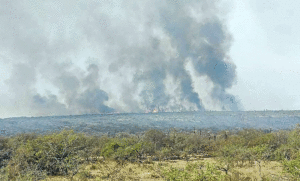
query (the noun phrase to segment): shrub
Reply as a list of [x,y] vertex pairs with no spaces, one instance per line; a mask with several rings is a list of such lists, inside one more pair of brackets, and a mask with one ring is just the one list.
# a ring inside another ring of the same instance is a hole
[[287,144],[289,135],[289,132],[285,130],[281,130],[275,133],[273,133],[275,136],[276,144],[279,146],[283,144]]
[[111,158],[115,160],[128,160],[132,161],[139,158],[141,156],[140,152],[142,145],[142,143],[133,143],[129,144],[129,141],[126,139],[119,140],[117,139],[112,139],[110,142],[106,143],[103,149],[102,150],[101,155],[106,158]]
[[246,140],[245,138],[238,135],[234,135],[230,136],[227,140],[228,141],[225,141],[221,142],[219,146],[221,147],[230,145],[243,146],[248,145],[246,144]]
[[7,138],[3,137],[0,138],[0,168],[6,166],[8,162],[11,158],[15,151],[22,145],[23,145],[29,140],[35,139],[37,136],[37,134],[33,133],[22,133],[24,134],[19,134],[15,136],[10,138],[8,136]]
[[7,138],[0,138],[0,168],[1,168],[6,166],[9,159],[11,158],[13,150],[8,146],[8,143],[9,139]]
[[288,136],[288,139],[287,144],[293,148],[296,149],[298,149],[299,151],[300,147],[300,126],[298,123],[295,127],[295,129],[290,132]]
[[173,148],[174,146],[174,149],[182,151],[184,151],[184,149],[187,145],[186,138],[187,140],[187,135],[186,135],[183,133],[178,133],[175,138],[175,142]]
[[16,151],[9,163],[7,167],[8,171],[8,175],[10,179],[14,179],[25,174],[28,170],[38,170],[42,172],[46,172],[47,175],[67,175],[71,173],[74,175],[77,173],[80,162],[80,151],[85,148],[85,136],[81,134],[76,134],[72,131],[63,131],[59,134],[55,133],[50,135],[40,136],[33,140],[28,140],[26,144],[19,147]]
[[275,135],[271,133],[267,133],[255,138],[248,146],[251,147],[259,145],[267,144],[268,145],[275,145],[276,141],[275,140]]
[[[208,163],[206,165],[202,162],[200,163],[189,164],[183,169],[171,167],[168,169],[162,169],[162,176],[167,180],[181,181],[182,180],[221,180],[225,178],[224,175],[221,174],[221,171],[218,171],[216,167]],[[203,167],[207,168],[204,171]]]
[[244,142],[243,146],[244,146],[252,147],[257,145],[260,144],[254,141],[260,140],[259,139],[264,133],[262,131],[254,129],[243,129],[242,131],[238,132],[237,136],[242,138],[243,142]]
[[171,148],[167,148],[166,147],[162,148],[162,150],[160,152],[160,156],[159,154],[160,159],[168,158],[168,157],[172,156],[172,152]]
[[147,142],[152,142],[154,144],[154,148],[155,150],[159,150],[160,148],[164,146],[164,141],[163,141],[166,136],[162,131],[158,130],[150,129],[152,130],[148,130],[144,135],[144,139],[143,140]]
[[281,147],[277,149],[274,153],[275,154],[275,158],[277,161],[284,160],[291,160],[296,159],[298,150],[295,149],[290,147],[289,145],[281,145]]
[[284,160],[283,162],[283,166],[284,172],[292,174],[292,175],[294,178],[298,178],[299,180],[300,176],[300,155],[298,152],[297,157],[295,160],[289,160],[291,161]]
[[93,160],[90,159],[100,156],[101,152],[101,150],[104,146],[107,141],[108,143],[109,138],[105,137],[87,136],[83,139],[85,139],[85,141],[82,146],[83,146],[81,150],[79,152],[81,158],[88,162]]
[[252,148],[250,148],[252,157],[256,160],[266,160],[268,155],[269,154],[267,154],[269,150],[268,149],[268,145],[264,144],[260,145],[258,145]]
[[188,177],[189,176],[185,173],[187,172],[183,170],[185,169],[180,169],[171,167],[170,169],[166,170],[163,171],[163,175],[166,179],[167,180],[175,180],[173,181],[179,180],[190,179],[186,177]]

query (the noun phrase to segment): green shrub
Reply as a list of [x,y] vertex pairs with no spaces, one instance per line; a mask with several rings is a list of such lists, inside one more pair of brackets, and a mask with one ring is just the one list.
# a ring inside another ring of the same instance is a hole
[[167,158],[171,156],[172,156],[172,152],[171,148],[167,148],[166,147],[162,148],[159,154],[160,159]]
[[[253,163],[253,161],[265,161],[270,159],[273,155],[272,151],[269,149],[268,145],[264,144],[262,145],[258,145],[254,147],[250,148],[244,147],[237,145],[227,145],[221,148],[218,153],[219,158],[224,162],[233,164],[234,163],[238,166],[243,166],[243,165],[247,160],[249,163]],[[239,163],[241,162],[242,164]]]
[[270,145],[274,145],[276,143],[275,140],[275,135],[272,133],[266,133],[268,134],[264,134],[258,137],[253,140],[251,145],[248,146],[250,147],[264,144]]
[[115,160],[131,160],[131,161],[139,158],[141,155],[140,150],[141,152],[142,143],[132,143],[134,142],[129,143],[128,139],[124,139],[120,140],[116,139],[112,139],[110,142],[106,143],[104,147],[101,152],[101,155],[105,158],[111,158]]
[[281,130],[277,132],[272,133],[275,135],[276,146],[277,144],[279,148],[280,145],[287,144],[289,135],[289,132],[285,130]]
[[237,145],[227,145],[223,147],[221,147],[223,148],[219,150],[219,156],[225,157],[229,157],[233,158],[236,157],[239,151],[242,147]]
[[6,166],[8,162],[11,158],[15,151],[22,145],[23,145],[29,140],[35,139],[37,136],[37,134],[33,133],[25,133],[21,134],[17,134],[16,136],[12,137],[1,137],[0,140],[0,168]]
[[230,145],[243,146],[247,145],[246,140],[245,138],[238,135],[234,135],[230,136],[227,140],[220,143],[219,147],[227,146]]
[[93,161],[90,159],[94,158],[99,157],[101,153],[101,151],[104,146],[104,145],[111,139],[104,136],[105,137],[87,136],[86,135],[84,145],[81,146],[85,146],[79,152],[81,158],[88,162]]
[[283,166],[284,172],[289,173],[295,178],[300,178],[300,155],[298,151],[297,158],[294,160],[289,160],[291,161],[284,160],[283,162]]
[[144,135],[143,140],[146,142],[150,142],[154,144],[154,147],[155,151],[160,149],[161,147],[166,146],[166,142],[164,142],[164,140],[166,137],[165,133],[163,133],[163,132],[159,130],[158,130],[153,129],[146,131]]
[[187,135],[186,135],[183,133],[178,133],[175,138],[175,142],[173,147],[174,147],[175,150],[185,151],[184,150],[188,143],[186,140],[187,139]]
[[260,145],[257,145],[254,147],[248,149],[251,150],[251,154],[253,158],[254,156],[254,159],[258,159],[263,160],[261,159],[266,159],[267,154],[269,150],[268,149],[268,145],[264,144]]
[[8,143],[9,139],[7,138],[0,138],[0,168],[5,167],[7,164],[12,155],[13,149],[9,147]]
[[298,151],[299,150],[297,150],[293,148],[288,145],[281,145],[281,147],[277,149],[274,153],[275,154],[275,158],[277,161],[284,160],[292,160],[296,159]]
[[8,147],[15,151],[18,148],[22,145],[26,144],[28,140],[32,140],[37,138],[38,136],[37,134],[33,133],[24,133],[22,134],[18,134],[15,136],[8,139],[8,144],[7,142]]
[[147,142],[143,141],[142,143],[142,147],[140,149],[140,154],[144,156],[149,155],[155,155],[156,151],[155,150],[155,145],[153,143],[149,142]]
[[56,133],[49,135],[44,136],[40,136],[35,139],[31,140],[27,140],[27,144],[18,147],[9,163],[7,167],[8,171],[8,175],[10,179],[14,179],[27,173],[27,170],[38,170],[42,172],[46,172],[48,176],[49,175],[68,175],[72,173],[73,175],[77,173],[80,162],[80,151],[84,149],[86,140],[84,134],[76,134],[72,131],[63,131],[60,133]]
[[300,125],[298,124],[297,124],[294,129],[295,130],[292,130],[289,134],[287,144],[291,147],[295,149],[298,149],[299,151],[300,147]]
[[188,177],[188,174],[182,169],[174,168],[172,167],[167,170],[165,170],[163,171],[163,175],[166,179],[167,180],[178,181],[176,180],[180,181],[178,180],[190,179],[186,177]]

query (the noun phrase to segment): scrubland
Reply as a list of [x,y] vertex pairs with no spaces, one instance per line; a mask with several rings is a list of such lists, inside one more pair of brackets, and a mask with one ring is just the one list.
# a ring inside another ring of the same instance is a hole
[[296,124],[292,130],[282,130],[274,132],[253,129],[233,130],[229,131],[225,130],[213,133],[208,130],[196,130],[187,132],[174,129],[163,132],[159,130],[152,129],[139,134],[119,133],[113,136],[104,135],[100,136],[87,135],[69,130],[65,130],[45,135],[32,133],[20,134],[13,137],[0,137],[0,180],[102,180],[200,180],[296,180],[300,180],[300,126]]

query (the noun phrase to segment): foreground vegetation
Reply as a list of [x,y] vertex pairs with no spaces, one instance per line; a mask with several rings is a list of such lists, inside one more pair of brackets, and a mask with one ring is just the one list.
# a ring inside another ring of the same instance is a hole
[[292,131],[283,130],[275,132],[268,132],[252,129],[245,129],[238,131],[223,131],[213,134],[205,130],[197,130],[190,132],[185,132],[173,129],[166,132],[151,130],[141,134],[120,133],[112,137],[106,136],[97,137],[74,132],[73,130],[65,130],[45,135],[41,135],[32,133],[0,138],[0,180],[121,180],[138,180],[142,179],[169,180],[252,180],[256,179],[263,180],[300,180],[300,126],[296,125]]

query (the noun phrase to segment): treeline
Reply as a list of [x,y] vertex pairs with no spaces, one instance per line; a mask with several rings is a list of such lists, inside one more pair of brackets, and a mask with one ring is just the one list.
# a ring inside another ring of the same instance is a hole
[[[146,163],[157,160],[183,159],[187,161],[193,157],[216,157],[220,163],[214,169],[220,171],[226,175],[233,167],[242,167],[248,164],[254,164],[255,160],[259,165],[263,162],[274,161],[278,161],[282,163],[284,167],[284,171],[292,175],[294,179],[300,178],[300,126],[296,125],[294,129],[289,131],[285,130],[273,132],[267,132],[262,130],[250,129],[245,129],[238,131],[220,131],[214,134],[210,133],[205,130],[199,131],[183,132],[173,129],[167,132],[152,129],[140,134],[119,133],[114,136],[94,136],[77,133],[72,130],[66,130],[45,135],[42,135],[33,133],[21,134],[11,137],[2,137],[0,140],[0,154],[1,180],[41,180],[55,175],[65,176],[72,179],[80,170],[80,166],[83,164],[99,162],[101,160],[112,160],[116,161],[121,165],[127,162],[142,163]],[[163,178],[171,180],[183,178],[187,170],[173,170],[161,172]],[[173,178],[172,172],[177,176]],[[200,178],[205,180],[205,176]]]

